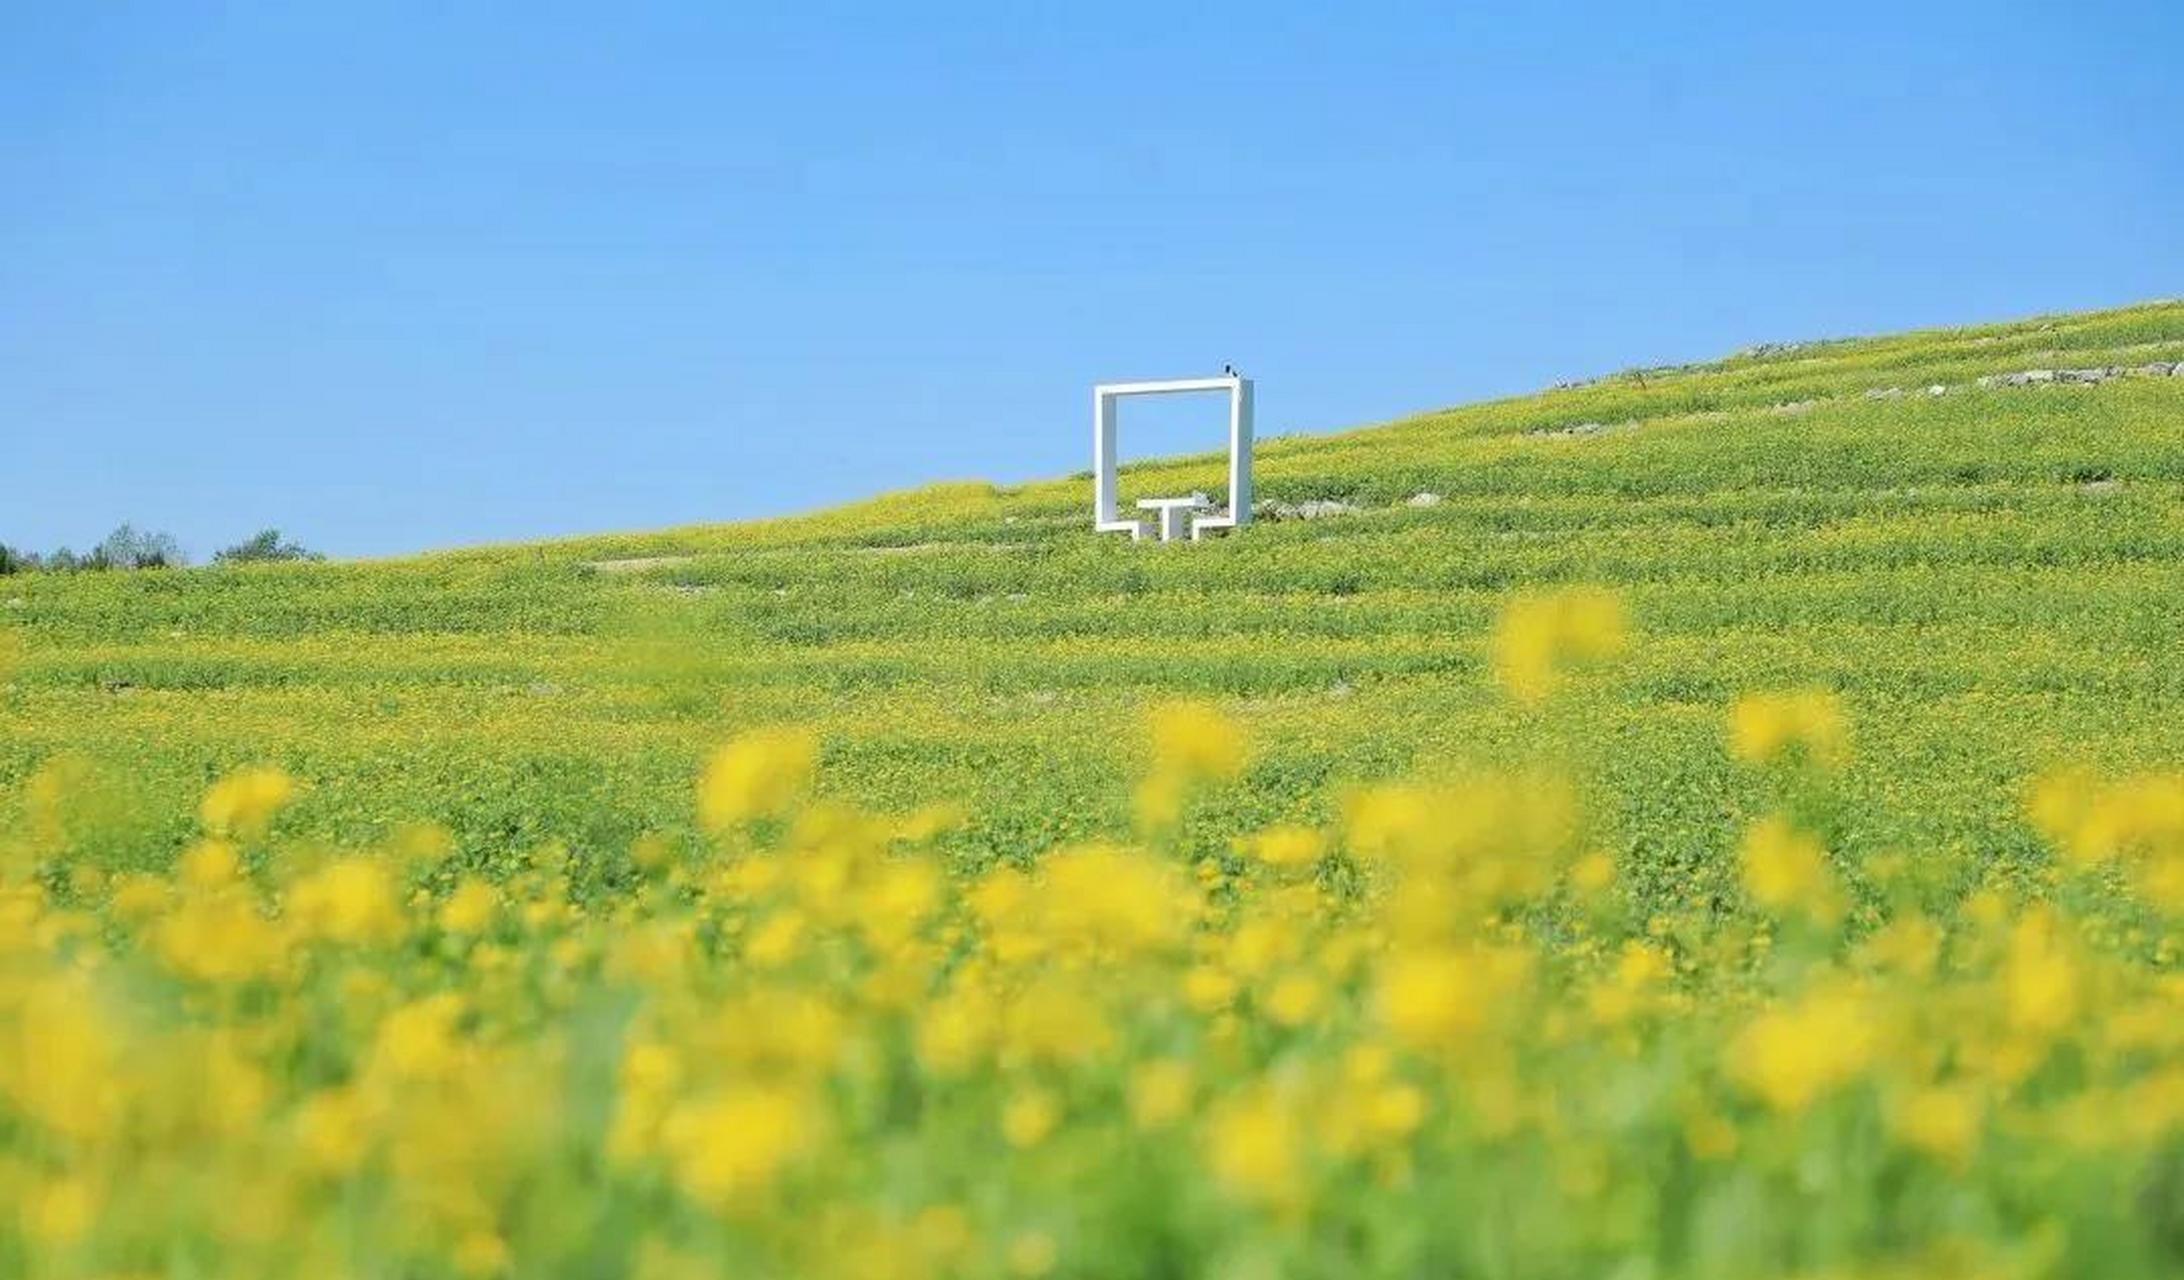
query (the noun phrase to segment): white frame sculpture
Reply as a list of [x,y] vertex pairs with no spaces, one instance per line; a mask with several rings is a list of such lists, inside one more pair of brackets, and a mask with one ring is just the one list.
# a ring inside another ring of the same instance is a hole
[[1182,535],[1184,516],[1189,515],[1188,537],[1195,542],[1208,530],[1234,529],[1250,524],[1252,503],[1253,383],[1246,377],[1231,375],[1202,378],[1098,384],[1094,388],[1094,516],[1096,532],[1129,532],[1133,541],[1143,540],[1149,531],[1145,520],[1120,517],[1117,477],[1117,402],[1124,397],[1222,391],[1229,396],[1229,501],[1227,510],[1202,515],[1203,501],[1195,498],[1159,498],[1142,500],[1139,507],[1157,512],[1159,540],[1174,541]]

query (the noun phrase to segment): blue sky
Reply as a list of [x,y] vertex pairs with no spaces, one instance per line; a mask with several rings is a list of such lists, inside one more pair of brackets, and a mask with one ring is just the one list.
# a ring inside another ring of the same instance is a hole
[[[85,547],[122,519],[174,532],[198,558],[267,524],[344,556],[773,514],[940,478],[1027,479],[1086,467],[1088,385],[1100,379],[1206,373],[1231,360],[1258,377],[1261,431],[1330,430],[1635,364],[1704,358],[1754,342],[1996,319],[2184,294],[2184,6],[2168,0],[1833,4],[1456,6],[627,4],[0,4],[0,542]],[[1218,446],[1218,405],[1125,421],[1129,451]]]

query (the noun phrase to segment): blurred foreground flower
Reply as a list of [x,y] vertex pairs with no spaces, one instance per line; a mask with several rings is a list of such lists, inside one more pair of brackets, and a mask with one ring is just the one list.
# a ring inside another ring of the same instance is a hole
[[1848,724],[1839,697],[1821,689],[1753,694],[1739,698],[1730,712],[1729,729],[1732,751],[1739,760],[1762,765],[1798,752],[1814,764],[1829,768],[1840,766],[1848,756]]
[[788,728],[767,728],[746,733],[718,750],[707,763],[698,784],[699,820],[716,834],[755,819],[781,816],[791,809],[809,787],[817,757],[817,739],[810,731]]
[[269,766],[255,766],[237,770],[213,785],[206,793],[200,807],[200,816],[207,831],[214,835],[253,838],[263,834],[275,813],[293,797],[296,787],[292,778],[280,768]]
[[1490,658],[1496,678],[1507,692],[1522,702],[1535,702],[1553,691],[1573,669],[1621,655],[1628,643],[1628,626],[1622,602],[1616,594],[1602,589],[1580,587],[1515,596],[1500,613],[1490,641]]

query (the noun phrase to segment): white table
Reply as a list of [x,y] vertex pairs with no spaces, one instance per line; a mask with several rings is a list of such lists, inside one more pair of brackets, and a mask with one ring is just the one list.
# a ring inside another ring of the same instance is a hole
[[1200,494],[1182,497],[1140,499],[1136,504],[1139,509],[1155,512],[1159,541],[1166,543],[1184,538],[1189,531],[1189,517],[1194,513],[1212,508],[1211,503]]

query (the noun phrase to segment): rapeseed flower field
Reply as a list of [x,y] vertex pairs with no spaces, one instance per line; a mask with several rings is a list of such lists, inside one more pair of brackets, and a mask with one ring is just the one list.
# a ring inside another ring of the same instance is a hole
[[[0,1273],[42,1277],[233,1276],[2166,1276],[2184,1269],[2184,720],[2184,379],[2144,370],[2184,359],[2184,306],[1814,346],[1620,378],[1338,436],[1267,444],[1261,489],[1354,508],[1197,547],[1129,547],[1085,532],[1083,483],[940,487],[798,520],[461,552],[398,562],[0,580]],[[1126,487],[1187,488],[1219,464],[1183,458],[1126,472]],[[2077,366],[2134,370],[2081,384],[1995,376]]]

